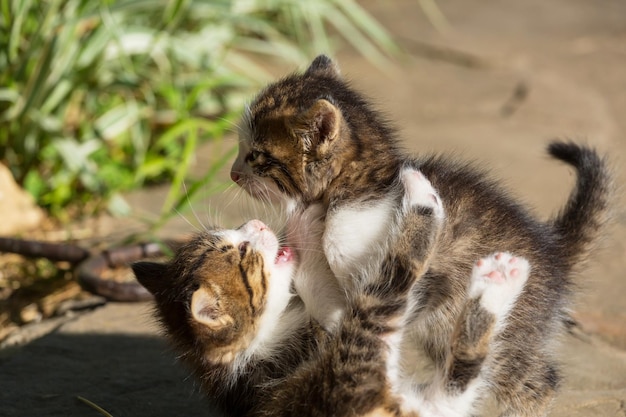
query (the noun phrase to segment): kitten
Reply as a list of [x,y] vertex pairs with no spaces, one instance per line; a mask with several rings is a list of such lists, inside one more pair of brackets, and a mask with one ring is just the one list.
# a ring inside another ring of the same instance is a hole
[[259,398],[258,383],[270,377],[281,377],[297,363],[305,359],[316,330],[305,322],[304,309],[292,296],[290,289],[293,274],[296,268],[295,255],[291,248],[280,248],[276,236],[266,225],[256,219],[235,230],[216,229],[196,236],[177,250],[174,258],[168,263],[139,262],[131,265],[138,281],[154,295],[157,315],[167,335],[180,355],[180,359],[194,370],[202,386],[219,408],[235,415],[247,415],[253,406],[252,398]]
[[[392,220],[396,226],[390,236],[389,252],[384,255],[379,266],[363,272],[360,283],[347,298],[345,311],[335,331],[329,333],[311,320],[304,307],[291,293],[291,279],[306,262],[296,259],[291,248],[279,248],[278,239],[261,221],[253,220],[236,230],[213,230],[197,236],[179,249],[169,264],[142,262],[132,265],[137,277],[155,296],[156,308],[166,332],[185,362],[193,369],[210,397],[229,415],[283,416],[418,416],[463,415],[468,409],[463,397],[479,374],[480,362],[487,355],[491,340],[522,289],[528,274],[528,264],[507,254],[494,255],[476,264],[472,276],[472,288],[456,329],[446,368],[423,393],[397,392],[388,379],[388,365],[393,347],[387,341],[401,330],[407,311],[410,289],[426,270],[444,221],[439,200],[426,179],[412,170],[405,170],[402,176],[406,191],[401,204],[403,208]],[[298,231],[303,240],[314,234],[322,223],[318,221]]]
[[[413,227],[424,224],[419,233],[412,233],[412,244],[396,244],[399,254],[391,257],[385,265],[371,271],[372,279],[363,281],[363,290],[350,296],[354,313],[341,320],[336,333],[331,334],[312,322],[303,305],[291,292],[292,279],[311,266],[308,258],[317,256],[313,251],[296,255],[290,247],[279,248],[277,236],[260,221],[254,219],[236,230],[215,230],[197,236],[178,250],[173,260],[166,265],[148,262],[135,263],[133,268],[139,281],[154,294],[158,316],[181,357],[195,371],[205,389],[224,411],[236,415],[294,415],[296,409],[310,406],[294,399],[312,395],[318,395],[318,406],[337,410],[338,415],[349,415],[341,407],[368,410],[373,407],[398,408],[385,382],[384,341],[379,335],[393,332],[393,322],[401,316],[410,285],[422,273],[414,260],[422,257],[424,265],[441,224],[440,217],[416,215],[424,221],[414,220]],[[293,233],[306,242],[322,229],[323,223],[312,221]],[[362,378],[359,385],[342,383],[342,378]],[[286,394],[292,403],[276,400]],[[393,280],[397,281],[390,292],[386,284]],[[402,249],[412,253],[400,259]],[[306,384],[299,380],[306,375]],[[412,193],[417,199],[423,194]],[[416,253],[421,247],[425,254]],[[349,301],[344,299],[344,309]]]
[[[428,270],[414,289],[411,319],[404,342],[402,377],[408,385],[414,378],[410,355],[419,348],[441,369],[445,364],[455,324],[459,318],[468,293],[472,266],[475,261],[503,248],[528,260],[533,267],[527,283],[499,336],[493,342],[494,354],[484,365],[490,388],[499,402],[504,415],[539,416],[546,414],[561,380],[553,353],[553,341],[562,332],[573,287],[572,274],[586,259],[607,219],[610,177],[604,160],[593,150],[570,143],[554,142],[547,149],[552,156],[574,167],[577,172],[577,184],[564,208],[549,222],[539,222],[482,172],[470,164],[439,156],[409,157],[402,152],[395,132],[384,118],[342,78],[335,64],[327,57],[319,56],[304,73],[291,75],[268,86],[254,99],[244,115],[238,156],[232,167],[231,178],[254,197],[284,204],[296,213],[319,203],[325,214],[325,227],[321,244],[330,268],[341,287],[351,292],[363,267],[379,261],[393,213],[397,210],[397,178],[403,166],[412,166],[424,173],[441,196],[447,218]],[[312,308],[321,310],[324,300],[319,296]]]

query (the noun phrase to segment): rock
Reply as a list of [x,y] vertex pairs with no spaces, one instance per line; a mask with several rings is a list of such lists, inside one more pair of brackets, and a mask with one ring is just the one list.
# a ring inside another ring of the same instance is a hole
[[39,225],[43,219],[44,215],[42,210],[36,206],[32,197],[17,185],[9,169],[4,165],[0,163],[0,218],[3,220],[0,223],[0,235],[13,235],[20,232],[31,230]]

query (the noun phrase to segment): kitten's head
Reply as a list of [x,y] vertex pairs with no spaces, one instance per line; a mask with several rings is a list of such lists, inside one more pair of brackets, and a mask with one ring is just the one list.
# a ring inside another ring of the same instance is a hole
[[290,248],[280,248],[276,235],[259,220],[252,220],[235,230],[216,230],[198,235],[178,250],[173,260],[166,264],[139,262],[132,266],[138,280],[155,296],[156,308],[169,336],[182,351],[183,356],[190,355],[204,362],[219,364],[229,363],[240,353],[246,350],[260,334],[268,330],[263,328],[272,325],[285,309],[291,297],[290,291],[294,260]]
[[[289,200],[308,203],[320,200],[329,186],[343,171],[354,170],[352,162],[368,159],[366,152],[378,152],[377,145],[361,146],[366,135],[376,139],[388,133],[385,124],[361,97],[342,78],[336,65],[327,57],[322,55],[316,58],[304,73],[291,75],[270,85],[261,91],[246,110],[240,131],[239,153],[231,171],[231,178],[254,197],[274,202]],[[360,130],[368,133],[361,136]]]

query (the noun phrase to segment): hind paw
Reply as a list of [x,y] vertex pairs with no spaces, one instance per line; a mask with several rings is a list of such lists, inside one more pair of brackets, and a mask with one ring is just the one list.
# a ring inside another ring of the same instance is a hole
[[480,303],[484,308],[497,316],[506,315],[515,302],[528,278],[530,270],[529,262],[521,257],[516,257],[509,253],[499,252],[481,259],[475,263],[473,271],[469,293],[470,298],[480,298]]
[[437,218],[444,218],[444,211],[442,201],[430,182],[420,171],[412,168],[405,168],[401,173],[401,179],[405,189],[404,204],[406,209],[414,207],[424,207],[432,210],[433,215]]

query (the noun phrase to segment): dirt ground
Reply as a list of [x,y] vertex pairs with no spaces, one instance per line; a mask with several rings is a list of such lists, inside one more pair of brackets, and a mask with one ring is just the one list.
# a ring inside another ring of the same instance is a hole
[[[479,161],[545,219],[563,204],[573,184],[573,172],[546,157],[545,148],[551,138],[568,138],[592,145],[608,155],[613,164],[618,186],[626,174],[626,1],[556,0],[497,1],[455,0],[439,2],[450,26],[435,31],[415,0],[366,1],[367,8],[397,36],[409,55],[385,72],[374,68],[354,52],[344,51],[337,56],[343,73],[368,95],[396,122],[409,152],[449,152]],[[101,406],[116,417],[214,415],[185,370],[180,367],[166,347],[150,317],[149,305],[111,303],[90,313],[55,320],[26,331],[44,335],[24,345],[0,351],[0,416],[96,416],[101,414],[78,399],[79,395]],[[579,278],[581,293],[573,314],[579,324],[563,341],[562,354],[566,380],[550,416],[626,416],[626,278],[622,272],[626,264],[626,212],[622,193],[615,196],[614,222],[594,263]],[[220,223],[233,226],[247,214],[234,215],[232,195],[212,197],[204,206],[221,212]],[[155,191],[130,195],[131,204],[148,209],[163,196]],[[164,233],[190,228],[178,218]]]

